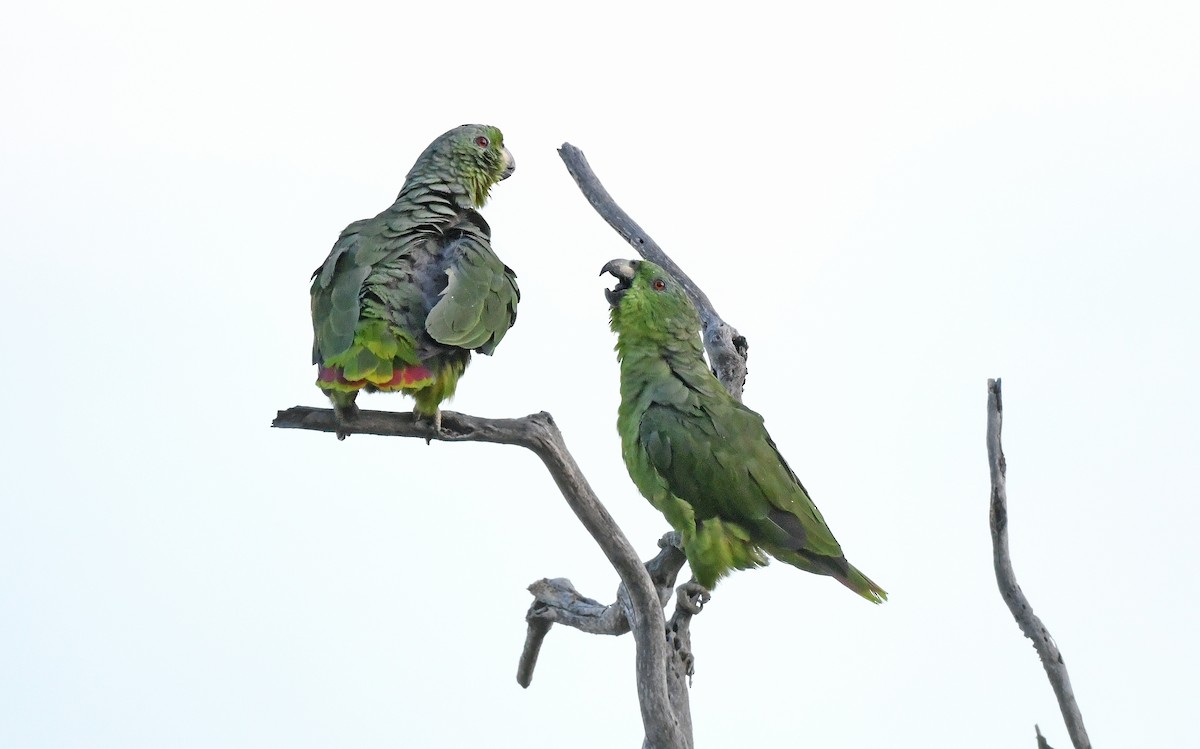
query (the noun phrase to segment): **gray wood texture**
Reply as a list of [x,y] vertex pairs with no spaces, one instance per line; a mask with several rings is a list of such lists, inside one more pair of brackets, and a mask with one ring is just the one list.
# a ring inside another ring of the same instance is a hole
[[[1073,691],[1065,662],[1057,645],[1042,621],[1035,614],[1027,598],[1017,583],[1010,556],[1008,540],[1008,515],[1006,489],[1006,463],[1001,443],[1003,408],[1001,393],[1001,379],[988,379],[988,400],[986,440],[991,480],[990,521],[995,572],[1001,595],[1024,635],[1030,639],[1044,667],[1057,700],[1074,749],[1092,749]],[[1040,730],[1035,727],[1040,747],[1044,742]]]
[[[645,732],[645,747],[656,749],[692,749],[690,716],[686,712],[686,687],[668,685],[668,679],[682,681],[675,644],[664,636],[668,629],[658,586],[624,534],[593,491],[567,448],[561,433],[549,413],[543,412],[516,419],[488,419],[442,410],[440,430],[426,420],[416,420],[413,414],[362,410],[351,423],[339,427],[350,433],[406,437],[453,442],[473,441],[522,446],[540,457],[570,507],[597,543],[620,577],[625,602],[621,607],[625,624],[633,634],[636,649],[635,664],[640,708]],[[571,601],[572,586],[546,582],[547,599],[564,603],[559,609],[576,618],[561,618],[560,623],[574,624],[603,619],[604,624],[595,624],[595,632],[606,626],[618,635],[617,613],[588,617],[601,604],[574,594],[577,600]],[[272,427],[303,429],[335,433],[339,428],[332,410],[298,406],[278,412]],[[536,632],[527,636],[526,651],[533,650],[527,665],[523,654],[519,677],[524,670],[530,679],[540,642]]]

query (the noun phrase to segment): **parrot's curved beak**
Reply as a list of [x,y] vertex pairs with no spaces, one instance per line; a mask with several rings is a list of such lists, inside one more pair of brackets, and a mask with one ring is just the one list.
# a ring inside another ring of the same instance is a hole
[[506,147],[502,147],[502,156],[504,161],[505,167],[499,178],[501,181],[507,178],[513,174],[515,170],[515,160],[512,155]]
[[612,274],[619,281],[613,289],[605,289],[605,296],[611,307],[616,307],[625,293],[629,289],[635,274],[638,260],[614,259],[605,264],[601,270],[599,275]]

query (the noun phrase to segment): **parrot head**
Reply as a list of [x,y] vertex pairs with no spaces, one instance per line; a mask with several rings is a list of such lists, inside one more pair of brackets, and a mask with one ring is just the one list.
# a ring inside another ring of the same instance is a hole
[[626,334],[653,337],[689,337],[697,334],[701,326],[699,316],[688,294],[676,279],[656,264],[642,260],[614,259],[601,269],[601,275],[608,273],[617,279],[616,287],[604,291],[611,308],[610,314],[611,328],[620,335]]
[[515,169],[515,160],[503,143],[503,135],[499,129],[493,126],[478,124],[466,124],[448,131],[435,140],[418,159],[409,176],[431,170],[440,173],[449,172],[446,176],[458,180],[466,189],[475,208],[483,206],[493,185],[511,175]]

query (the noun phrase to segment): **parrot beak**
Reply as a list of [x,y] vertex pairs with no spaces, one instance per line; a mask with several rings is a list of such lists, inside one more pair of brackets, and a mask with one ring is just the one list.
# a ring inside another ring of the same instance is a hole
[[501,181],[512,175],[515,170],[515,160],[512,155],[506,147],[502,147],[502,156],[504,161],[505,167],[499,178]]
[[617,285],[611,289],[605,289],[605,296],[611,307],[616,307],[625,293],[629,289],[634,276],[639,260],[615,259],[606,264],[600,271],[600,275],[607,273],[618,279]]

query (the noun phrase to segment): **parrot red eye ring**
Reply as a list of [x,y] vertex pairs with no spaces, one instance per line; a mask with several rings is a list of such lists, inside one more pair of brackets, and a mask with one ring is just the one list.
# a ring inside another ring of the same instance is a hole
[[652,285],[655,290],[660,291],[664,290],[666,286],[665,282],[661,279],[655,279]]
[[476,138],[475,142],[478,147],[485,149],[489,146],[489,141],[487,137],[481,135]]

